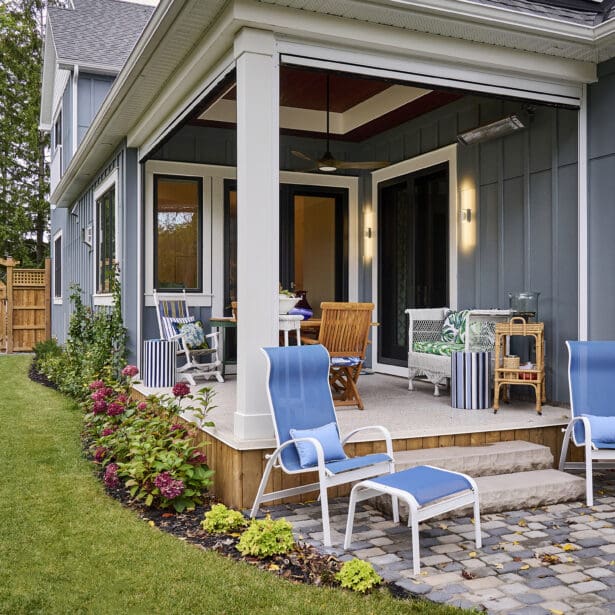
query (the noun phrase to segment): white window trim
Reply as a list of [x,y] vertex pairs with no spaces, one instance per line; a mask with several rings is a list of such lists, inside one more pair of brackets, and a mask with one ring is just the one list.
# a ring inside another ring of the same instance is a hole
[[148,161],[145,166],[145,213],[144,217],[145,271],[145,306],[154,306],[153,293],[154,269],[154,179],[154,175],[169,175],[202,178],[202,212],[201,229],[202,233],[201,292],[187,292],[187,302],[190,307],[198,306],[207,307],[212,305],[212,272],[214,268],[213,260],[219,258],[217,247],[215,251],[213,244],[217,235],[213,229],[213,207],[212,180],[214,176],[229,179],[234,179],[236,175],[234,168],[205,165],[194,163],[184,163],[161,161]]
[[112,188],[114,189],[115,223],[115,258],[118,263],[121,263],[122,246],[121,241],[119,219],[118,184],[118,171],[116,167],[94,190],[93,197],[93,275],[94,284],[93,303],[96,306],[113,306],[113,297],[111,293],[97,293],[96,290],[98,283],[98,229],[97,200]]
[[[56,250],[56,241],[61,238],[61,262],[64,267],[64,243],[62,237],[62,230],[58,230],[53,236],[53,242],[52,240],[53,249],[53,260],[54,266],[52,274],[53,297],[53,301],[54,305],[63,305],[63,288],[60,288],[60,295],[56,297],[56,277],[55,272]],[[61,270],[61,285],[63,286],[63,270]]]
[[[383,168],[372,173],[372,201],[373,205],[372,218],[373,223],[372,292],[374,303],[378,304],[378,275],[379,271],[378,258],[378,189],[379,183],[423,169],[443,163],[448,163],[449,177],[449,307],[456,310],[458,298],[457,280],[458,276],[458,204],[457,151],[457,144],[453,144]],[[378,362],[378,336],[374,335],[372,341],[372,361],[374,369],[380,373],[407,377],[407,367],[395,366]],[[476,212],[473,212],[473,224],[476,224]]]

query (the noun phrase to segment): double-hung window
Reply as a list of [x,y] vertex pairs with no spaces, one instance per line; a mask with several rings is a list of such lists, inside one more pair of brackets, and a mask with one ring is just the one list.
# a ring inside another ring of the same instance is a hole
[[184,289],[195,292],[202,292],[202,262],[203,246],[202,227],[203,205],[202,201],[203,189],[203,179],[198,177],[154,175],[154,289],[163,290]]

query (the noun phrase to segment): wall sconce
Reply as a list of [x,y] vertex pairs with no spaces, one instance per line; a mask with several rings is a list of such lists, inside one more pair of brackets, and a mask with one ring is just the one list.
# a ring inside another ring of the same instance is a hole
[[373,238],[372,237],[372,229],[371,227],[367,227],[365,230],[365,237],[369,239]]
[[466,209],[461,209],[459,213],[459,217],[461,222],[471,222],[472,218],[472,210],[469,208],[464,208]]
[[522,120],[522,114],[514,114],[488,124],[470,130],[457,136],[458,142],[463,145],[469,145],[509,135],[526,127],[528,120],[524,118]]
[[92,247],[93,230],[92,225],[88,225],[87,227],[83,228],[82,229],[82,242],[91,247]]

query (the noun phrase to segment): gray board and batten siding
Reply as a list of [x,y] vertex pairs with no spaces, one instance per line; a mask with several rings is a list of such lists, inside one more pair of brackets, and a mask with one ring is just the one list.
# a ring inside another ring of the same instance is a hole
[[588,288],[589,298],[589,339],[597,340],[602,339],[611,340],[615,338],[615,241],[615,59],[599,64],[598,71],[599,82],[588,86],[588,234],[589,256]]
[[[476,248],[469,254],[458,253],[458,307],[508,308],[508,291],[540,290],[539,314],[546,327],[547,384],[549,399],[568,401],[566,339],[577,339],[577,262],[577,111],[536,105],[533,121],[528,130],[483,144],[458,147],[458,181],[469,180],[476,189],[478,234]],[[520,110],[521,103],[469,96],[359,143],[331,141],[333,154],[343,159],[402,161],[455,142],[458,133]],[[154,154],[153,159],[235,166],[235,130],[186,126]],[[322,155],[323,141],[281,135],[280,168],[300,171],[303,164],[290,154],[290,149],[298,149],[316,157]],[[371,268],[360,258],[360,299],[371,300]],[[371,200],[371,174],[362,172],[359,186],[360,212]],[[144,317],[144,338],[158,336],[154,308],[148,308]],[[194,310],[205,322],[210,309]]]
[[86,306],[93,307],[93,295],[95,291],[94,266],[94,246],[84,242],[83,230],[94,224],[94,193],[98,185],[117,169],[116,206],[117,223],[121,250],[122,310],[125,325],[128,331],[128,361],[136,362],[138,349],[136,347],[138,319],[137,309],[139,294],[143,292],[138,277],[138,240],[139,230],[137,221],[139,202],[137,183],[138,165],[136,150],[122,147],[115,153],[99,175],[71,209],[54,209],[52,216],[52,235],[61,229],[64,256],[62,275],[62,304],[54,304],[52,315],[52,333],[61,342],[65,341],[72,308],[69,298],[71,284],[78,284],[82,292],[82,300]]

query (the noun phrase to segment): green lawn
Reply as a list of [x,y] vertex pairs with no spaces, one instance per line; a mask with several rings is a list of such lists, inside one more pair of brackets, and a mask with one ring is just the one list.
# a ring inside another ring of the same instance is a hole
[[159,531],[106,495],[100,483],[93,477],[91,464],[83,457],[79,437],[82,416],[72,402],[56,392],[31,382],[26,375],[31,356],[0,356],[0,614],[127,613],[282,614],[323,613],[347,614],[460,613],[456,610],[424,603],[394,601],[383,592],[366,598],[343,591],[294,585],[251,567],[196,548]]

